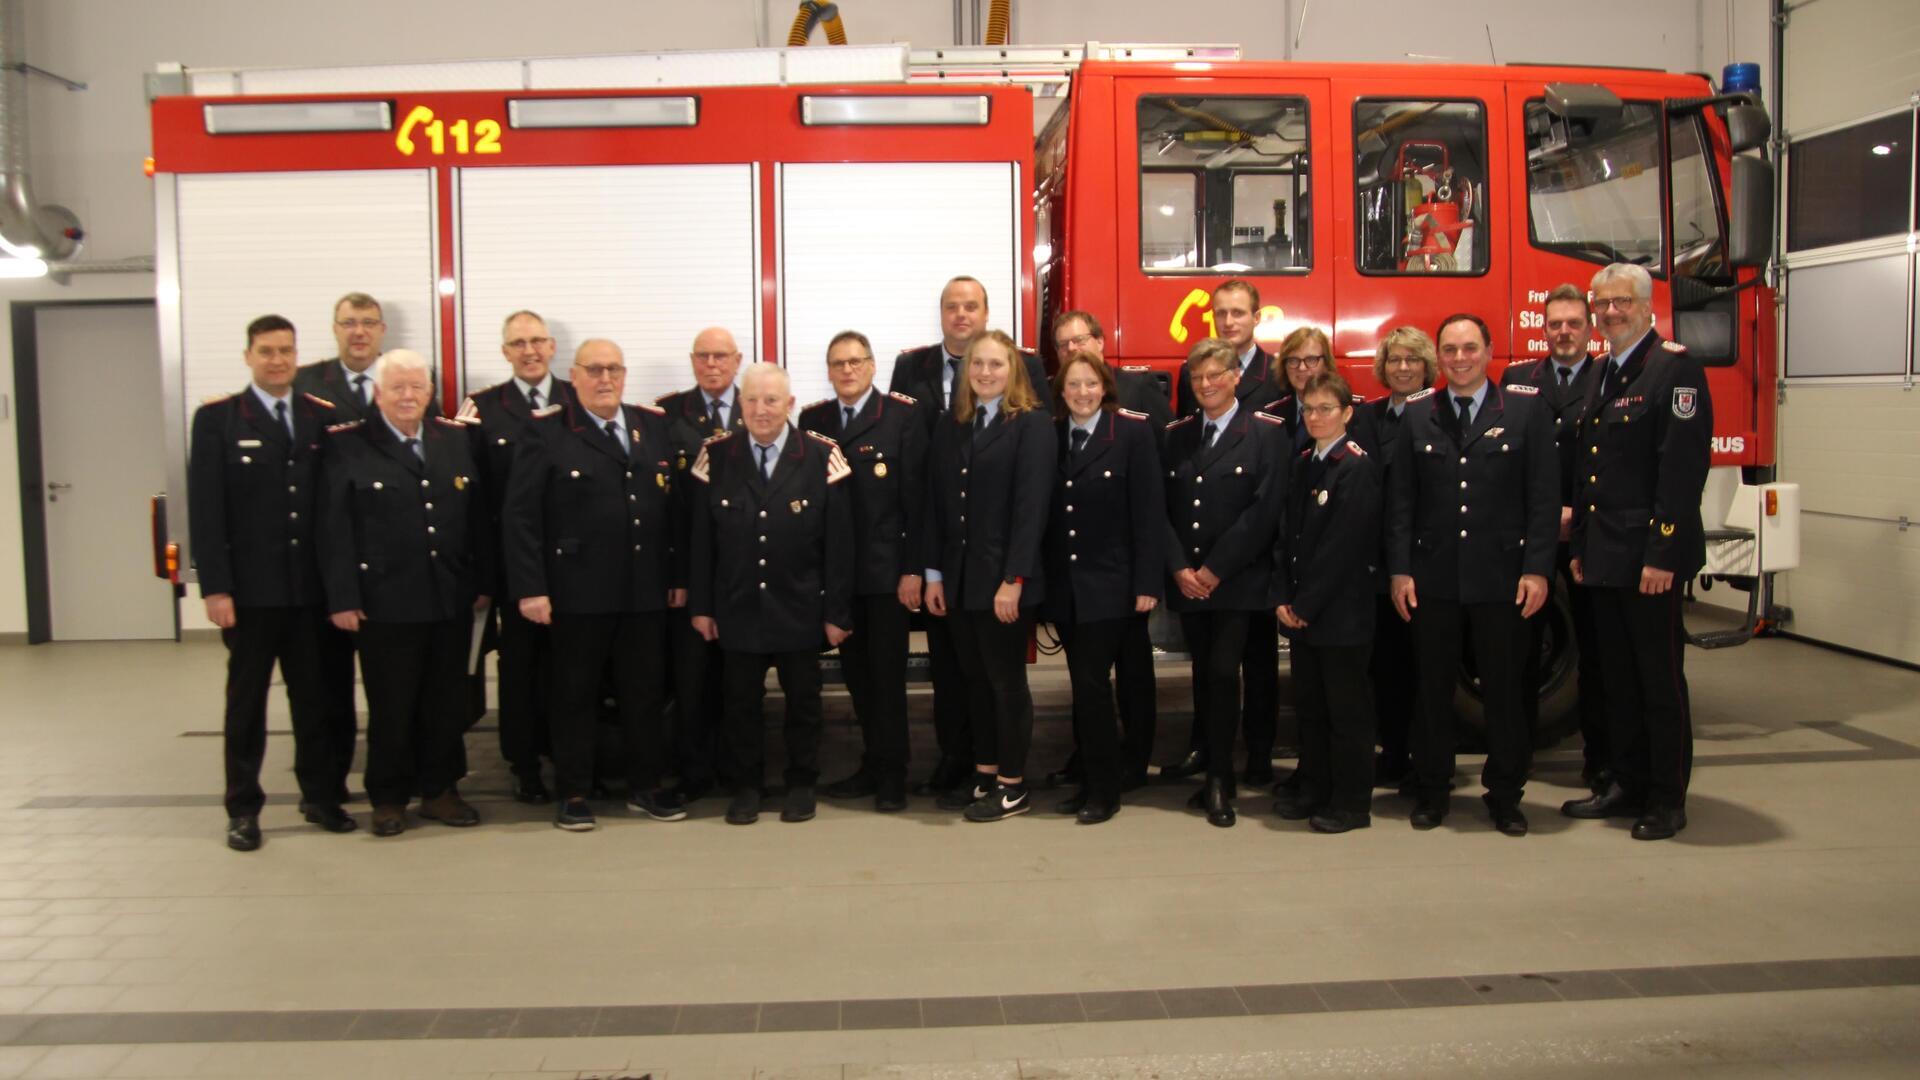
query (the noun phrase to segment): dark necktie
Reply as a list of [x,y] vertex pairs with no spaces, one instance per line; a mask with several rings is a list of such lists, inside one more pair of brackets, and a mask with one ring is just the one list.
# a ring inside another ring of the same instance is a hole
[[1213,443],[1217,433],[1217,426],[1211,421],[1207,421],[1203,427],[1203,431],[1202,448],[1209,448]]
[[365,409],[369,404],[367,389],[368,377],[364,374],[354,377],[355,393],[361,408]]
[[709,420],[710,426],[716,433],[726,430],[727,422],[724,413],[724,407],[718,399],[709,399]]
[[843,406],[842,430],[843,432],[850,427],[854,420],[855,414],[855,409],[851,406]]
[[539,389],[536,387],[529,390],[527,396],[530,409],[537,411],[541,406]]
[[760,454],[760,471],[764,479],[770,479],[772,468],[772,452],[775,447],[756,444],[756,448]]
[[1556,365],[1558,373],[1559,385],[1564,390],[1569,384],[1571,373],[1571,369],[1565,366]]
[[1089,438],[1089,432],[1076,426],[1070,433],[1070,449],[1072,454],[1077,454],[1083,450]]
[[983,408],[976,410],[974,425],[974,435],[976,439],[986,430],[989,422],[989,413]]
[[294,432],[289,420],[288,408],[285,401],[275,402],[275,413],[277,422],[287,431],[290,439],[294,438]]
[[1619,371],[1618,363],[1609,359],[1604,370],[1601,391],[1603,399],[1611,399],[1618,387]]
[[1470,397],[1456,396],[1455,399],[1458,412],[1458,419],[1460,427],[1463,432],[1467,429],[1470,423],[1473,399]]
[[605,426],[605,432],[615,448],[621,455],[625,457],[626,449],[622,442],[618,424],[610,419]]
[[408,438],[404,440],[404,444],[409,451],[420,461],[424,464],[424,453],[421,447],[419,438]]
[[948,408],[952,407],[953,399],[957,395],[958,383],[958,374],[961,362],[958,358],[949,357],[946,362],[949,372],[949,386],[947,404]]

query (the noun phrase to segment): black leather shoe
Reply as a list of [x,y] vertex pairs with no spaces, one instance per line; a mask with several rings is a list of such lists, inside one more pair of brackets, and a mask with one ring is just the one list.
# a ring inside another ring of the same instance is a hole
[[565,831],[579,832],[592,831],[597,827],[597,820],[589,802],[583,798],[569,798],[563,802],[556,814],[555,827]]
[[1631,796],[1616,783],[1609,787],[1605,793],[1578,800],[1570,800],[1562,804],[1561,812],[1566,816],[1578,819],[1600,819],[1613,817],[1634,818],[1640,817],[1646,809],[1640,800]]
[[1370,813],[1324,810],[1312,815],[1309,820],[1309,827],[1316,832],[1332,834],[1346,832],[1371,827]]
[[478,825],[481,819],[477,811],[460,796],[456,789],[450,787],[438,795],[421,803],[418,812],[423,819],[438,821],[450,826],[464,828]]
[[300,803],[300,809],[306,821],[332,833],[345,833],[354,831],[357,827],[357,821],[337,805],[323,805],[308,803]]
[[1276,800],[1273,807],[1274,811],[1281,819],[1293,821],[1309,819],[1315,815],[1315,809],[1307,804],[1305,800],[1298,797],[1297,793],[1283,793]]
[[942,755],[928,779],[918,790],[924,794],[940,795],[960,786],[969,779],[974,771],[971,763],[958,758]]
[[1416,830],[1429,830],[1437,827],[1444,822],[1447,812],[1447,804],[1444,797],[1426,796],[1419,796],[1410,815],[1410,822]]
[[786,793],[780,820],[784,822],[793,823],[805,822],[814,818],[816,814],[816,799],[814,786],[797,784],[789,787]]
[[406,830],[406,818],[405,805],[376,805],[373,811],[371,829],[372,834],[377,837],[390,837],[399,835]]
[[1159,776],[1164,779],[1182,779],[1202,774],[1207,770],[1208,764],[1207,755],[1199,751],[1190,751],[1180,762],[1162,769]]
[[997,785],[997,777],[975,772],[969,780],[941,793],[936,803],[939,809],[958,812],[963,811],[975,802],[985,798],[994,791]]
[[1255,788],[1265,788],[1275,783],[1275,773],[1271,762],[1266,760],[1253,760],[1248,763],[1243,774],[1242,780],[1245,785]]
[[1209,780],[1204,790],[1204,804],[1208,823],[1221,828],[1231,827],[1235,824],[1237,817],[1233,802],[1232,787],[1227,781]]
[[819,789],[820,794],[832,799],[856,799],[874,796],[879,791],[879,783],[877,778],[863,767],[849,776],[825,785]]
[[1075,815],[1076,823],[1082,825],[1098,824],[1110,820],[1119,810],[1119,803],[1094,799],[1088,799]]
[[1076,815],[1089,803],[1087,792],[1083,789],[1056,803],[1054,807],[1055,812],[1062,815]]
[[552,794],[538,774],[524,776],[516,774],[512,779],[511,796],[515,801],[530,805],[545,805],[552,801]]
[[725,817],[727,823],[737,825],[750,825],[758,820],[761,802],[761,793],[756,787],[742,787],[735,790]]
[[261,846],[262,840],[257,815],[230,817],[226,835],[227,846],[234,851],[248,852],[256,850]]
[[1634,824],[1631,831],[1632,838],[1638,840],[1660,840],[1672,838],[1677,832],[1686,829],[1687,821],[1684,809],[1650,808]]
[[904,811],[908,804],[905,778],[901,774],[880,778],[874,798],[876,811],[883,813],[893,813]]
[[1517,802],[1498,798],[1489,793],[1482,797],[1497,831],[1505,835],[1518,837],[1527,835],[1529,828],[1528,822]]
[[627,803],[628,809],[657,821],[670,822],[684,820],[688,816],[684,805],[676,793],[667,791],[641,791],[630,794]]

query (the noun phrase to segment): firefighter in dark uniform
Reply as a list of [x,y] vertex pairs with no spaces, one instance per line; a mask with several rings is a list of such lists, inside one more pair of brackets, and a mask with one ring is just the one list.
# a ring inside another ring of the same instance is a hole
[[[1275,358],[1255,341],[1261,303],[1257,288],[1246,280],[1232,279],[1214,288],[1211,300],[1215,333],[1230,346],[1239,366],[1239,381],[1235,393],[1237,402],[1255,411],[1283,394],[1287,387]],[[1174,412],[1179,416],[1194,415],[1200,408],[1191,379],[1190,365],[1183,364],[1176,377],[1177,396],[1173,404]]]
[[1682,586],[1704,565],[1704,539],[1699,509],[1711,457],[1712,408],[1702,366],[1652,328],[1650,276],[1639,266],[1613,263],[1593,278],[1593,310],[1610,350],[1602,359],[1601,383],[1582,420],[1575,485],[1571,572],[1591,590],[1611,727],[1609,749],[1614,781],[1604,793],[1567,804],[1562,810],[1573,817],[1636,816],[1632,837],[1645,840],[1667,839],[1686,826],[1685,801],[1692,759],[1690,707],[1683,666]]
[[879,812],[905,810],[908,739],[906,676],[910,614],[921,606],[923,561],[922,516],[926,490],[924,466],[927,432],[914,398],[874,387],[875,364],[869,340],[857,330],[837,334],[827,346],[827,367],[836,395],[802,410],[799,427],[835,439],[852,472],[842,487],[851,500],[857,573],[854,585],[852,637],[839,648],[843,673],[863,735],[862,765],[851,775],[824,786],[821,792],[834,799],[873,798]]
[[629,809],[658,821],[677,821],[687,815],[677,794],[660,790],[665,754],[664,706],[669,623],[680,621],[686,601],[682,561],[677,557],[676,486],[684,481],[672,464],[673,445],[663,413],[655,406],[622,404],[627,369],[617,344],[592,338],[578,347],[572,367],[573,400],[544,407],[535,414],[514,460],[504,511],[507,573],[513,602],[524,618],[550,628],[553,655],[550,721],[558,802],[554,826],[566,831],[590,831],[598,825],[589,800],[594,788],[598,707],[610,679],[623,732]]
[[1325,371],[1313,374],[1299,390],[1304,422],[1314,441],[1296,459],[1285,521],[1279,536],[1274,583],[1277,619],[1291,642],[1291,676],[1300,731],[1299,784],[1276,802],[1276,812],[1286,820],[1307,819],[1315,832],[1337,833],[1370,826],[1374,739],[1368,668],[1376,611],[1370,595],[1379,580],[1380,523],[1383,510],[1382,472],[1375,457],[1347,436],[1353,409],[1352,392],[1340,375]]
[[245,390],[201,405],[191,423],[188,499],[191,553],[209,620],[219,629],[229,654],[222,725],[228,846],[250,852],[262,843],[258,820],[265,796],[258,780],[266,745],[266,707],[276,662],[286,689],[296,747],[295,766],[304,817],[331,832],[348,832],[357,824],[341,807],[351,756],[341,760],[326,724],[327,699],[320,668],[318,637],[326,618],[313,534],[322,432],[333,416],[326,402],[292,391],[297,358],[294,326],[282,316],[268,314],[248,325],[245,359],[253,377]]
[[[1590,591],[1572,582],[1570,571],[1570,542],[1576,460],[1579,450],[1579,422],[1599,381],[1601,366],[1588,360],[1592,323],[1585,291],[1564,283],[1550,292],[1543,308],[1550,356],[1533,362],[1510,364],[1502,374],[1502,385],[1532,384],[1552,415],[1559,458],[1561,509],[1554,588],[1565,589],[1578,653],[1577,707],[1584,752],[1583,779],[1597,795],[1609,785],[1604,687]],[[1537,730],[1543,677],[1542,639],[1548,620],[1545,616],[1530,621],[1532,631],[1525,661],[1522,703],[1529,731]]]
[[1075,745],[1083,776],[1080,791],[1055,807],[1085,825],[1107,821],[1117,812],[1125,773],[1134,763],[1123,756],[1110,677],[1132,630],[1157,606],[1164,592],[1164,489],[1152,426],[1144,414],[1117,409],[1115,377],[1098,354],[1090,350],[1066,353],[1055,383],[1060,448],[1044,550],[1048,587],[1041,613],[1054,624],[1065,650],[1072,687]]
[[[969,344],[986,331],[989,314],[985,285],[970,276],[952,278],[940,291],[941,342],[898,353],[890,378],[889,390],[915,398],[920,405],[930,442],[940,419],[951,413],[962,378],[958,378]],[[934,692],[934,728],[940,756],[923,789],[937,796],[963,790],[971,775],[974,747],[970,726],[970,689],[951,638],[951,625],[943,618],[923,619],[929,657],[929,673]],[[1044,366],[1037,356],[1021,351],[1032,387],[1046,386]]]
[[[1122,792],[1146,786],[1157,726],[1157,685],[1148,613],[1128,616],[1114,665],[1113,679],[1122,732],[1120,783]],[[1114,382],[1115,399],[1119,408],[1144,416],[1153,434],[1156,457],[1164,450],[1164,430],[1172,418],[1171,402],[1154,369],[1146,365],[1109,366]],[[1096,316],[1076,309],[1057,316],[1052,331],[1057,365],[1076,351],[1090,352],[1104,359],[1104,332]],[[1085,783],[1077,752],[1062,769],[1048,775],[1049,786]]]
[[739,773],[725,820],[734,825],[758,820],[764,776],[764,686],[768,667],[774,668],[785,697],[786,791],[781,820],[800,823],[814,817],[822,707],[821,647],[841,647],[854,625],[855,550],[849,464],[831,438],[795,430],[786,420],[794,406],[787,374],[776,365],[753,364],[738,382],[746,429],[710,439],[690,473],[694,480],[690,606],[694,629],[724,650],[727,740]]
[[[673,689],[675,701],[674,756],[679,774],[678,795],[689,803],[711,792],[717,783],[730,783],[732,770],[724,734],[724,702],[721,649],[694,632],[688,619],[674,618],[669,633],[673,662]],[[691,496],[694,487],[684,481],[704,442],[715,435],[743,428],[735,381],[742,358],[731,332],[712,326],[699,332],[689,352],[695,386],[656,399],[668,422],[677,495],[683,500]],[[683,576],[690,547],[691,507],[676,505],[677,550],[681,552]]]
[[1442,323],[1436,339],[1445,392],[1423,391],[1407,399],[1406,436],[1393,466],[1388,518],[1388,561],[1397,616],[1413,624],[1420,704],[1411,746],[1418,791],[1410,822],[1418,829],[1431,829],[1445,820],[1455,761],[1453,694],[1466,641],[1470,636],[1483,694],[1488,749],[1483,798],[1498,831],[1524,836],[1529,826],[1519,805],[1530,766],[1532,744],[1519,703],[1526,624],[1547,601],[1559,507],[1552,422],[1533,387],[1498,388],[1486,378],[1489,334],[1477,315],[1454,315]]
[[[575,400],[570,384],[554,376],[551,369],[556,344],[540,315],[523,309],[504,320],[502,352],[515,371],[513,378],[470,395],[458,416],[471,424],[475,440],[475,456],[490,505],[494,537],[503,535],[503,511],[513,463],[533,414],[554,404],[569,405]],[[509,602],[503,559],[498,576],[487,591],[497,601],[486,617],[490,622],[487,644],[498,645],[498,723],[500,748],[512,774],[512,797],[526,804],[546,804],[552,797],[541,775],[541,757],[552,755],[547,712],[551,691],[551,649],[548,628],[530,622]]]
[[[1376,590],[1375,636],[1369,662],[1379,751],[1375,766],[1375,783],[1411,796],[1418,794],[1409,770],[1409,737],[1416,706],[1415,688],[1417,675],[1411,626],[1395,612],[1385,571],[1385,531],[1383,525],[1379,558],[1382,571]],[[1416,326],[1401,326],[1387,332],[1374,352],[1374,377],[1389,393],[1355,408],[1357,413],[1368,418],[1367,438],[1354,437],[1381,465],[1383,490],[1391,490],[1393,467],[1406,433],[1404,418],[1408,398],[1434,385],[1438,377],[1438,362],[1432,339]]]
[[1273,620],[1272,586],[1274,541],[1281,521],[1291,455],[1280,422],[1249,407],[1234,395],[1239,369],[1230,344],[1210,338],[1194,348],[1186,363],[1202,411],[1168,425],[1166,454],[1167,570],[1175,581],[1167,602],[1180,617],[1192,661],[1195,724],[1205,732],[1207,781],[1188,804],[1205,810],[1210,824],[1226,828],[1236,823],[1233,742],[1239,724],[1239,682],[1250,624]]
[[318,541],[331,621],[355,637],[369,705],[365,784],[374,808],[372,830],[376,836],[396,836],[406,828],[406,806],[414,793],[421,795],[420,816],[458,827],[477,825],[480,817],[460,796],[456,785],[463,769],[467,666],[475,611],[496,576],[496,538],[465,423],[425,415],[433,388],[428,360],[416,352],[394,349],[375,365],[375,417],[330,427],[323,473]]

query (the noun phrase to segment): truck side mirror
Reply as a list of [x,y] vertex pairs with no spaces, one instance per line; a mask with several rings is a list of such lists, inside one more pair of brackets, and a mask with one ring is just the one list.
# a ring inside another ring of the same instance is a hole
[[1764,146],[1770,133],[1770,120],[1764,108],[1751,104],[1733,104],[1727,108],[1725,117],[1732,153],[1737,154]]
[[1770,163],[1754,156],[1736,156],[1731,161],[1731,179],[1729,257],[1735,267],[1764,267],[1770,257],[1773,203],[1773,171]]

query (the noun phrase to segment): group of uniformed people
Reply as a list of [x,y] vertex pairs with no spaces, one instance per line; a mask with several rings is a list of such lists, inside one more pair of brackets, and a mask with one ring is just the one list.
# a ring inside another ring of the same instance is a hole
[[[1147,617],[1164,600],[1179,619],[1193,666],[1191,750],[1161,775],[1205,777],[1189,803],[1217,827],[1235,824],[1237,783],[1272,783],[1279,634],[1290,639],[1300,767],[1277,787],[1276,813],[1328,833],[1368,826],[1374,783],[1403,784],[1417,829],[1443,821],[1454,771],[1453,690],[1469,647],[1487,715],[1486,805],[1498,830],[1523,835],[1540,610],[1564,575],[1582,648],[1581,715],[1592,795],[1562,807],[1572,817],[1634,816],[1636,838],[1660,838],[1682,828],[1691,739],[1679,647],[1679,587],[1704,561],[1698,510],[1712,425],[1700,367],[1651,329],[1651,279],[1621,263],[1547,300],[1551,356],[1488,380],[1490,332],[1473,314],[1385,334],[1373,364],[1387,397],[1363,403],[1333,366],[1325,333],[1305,326],[1268,353],[1254,339],[1260,297],[1250,282],[1230,281],[1213,292],[1216,330],[1179,369],[1177,413],[1150,371],[1109,367],[1099,320],[1078,310],[1054,319],[1055,376],[989,323],[985,287],[962,276],[941,291],[941,342],[900,354],[883,392],[868,338],[850,329],[832,339],[825,360],[834,395],[798,413],[783,368],[747,365],[726,329],[702,330],[690,350],[695,386],[645,406],[624,403],[624,354],[611,340],[582,341],[566,382],[551,372],[556,343],[540,315],[521,310],[504,319],[502,348],[515,377],[472,395],[454,418],[436,416],[431,365],[415,352],[380,349],[385,325],[373,297],[349,293],[334,308],[338,357],[302,368],[288,320],[265,315],[247,327],[248,388],[200,407],[192,422],[191,546],[208,613],[229,646],[225,744],[230,847],[258,848],[265,705],[276,662],[288,689],[303,815],[329,832],[357,828],[344,806],[354,743],[353,655],[369,701],[365,777],[376,836],[402,833],[415,797],[419,817],[465,827],[480,817],[460,795],[475,657],[498,649],[500,742],[518,801],[555,804],[558,828],[590,831],[607,780],[625,783],[629,810],[669,822],[718,786],[730,790],[729,823],[755,822],[765,793],[762,705],[769,667],[785,693],[783,821],[810,820],[818,792],[897,812],[909,804],[906,670],[911,627],[926,629],[939,758],[920,790],[974,822],[1028,813],[1032,706],[1026,667],[1037,621],[1054,626],[1070,669],[1075,755],[1046,779],[1078,786],[1056,809],[1088,824],[1107,820],[1150,773],[1155,691]],[[864,743],[857,771],[820,786],[821,651],[837,647]],[[1587,341],[1596,322],[1610,349],[1590,361]]]

